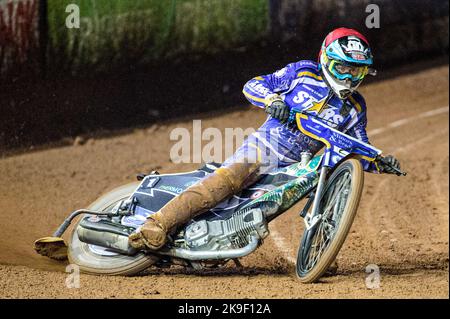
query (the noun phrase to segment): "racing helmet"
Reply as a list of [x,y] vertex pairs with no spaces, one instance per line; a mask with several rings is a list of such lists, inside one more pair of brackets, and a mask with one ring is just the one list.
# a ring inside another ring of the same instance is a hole
[[338,28],[329,33],[323,42],[319,55],[319,69],[322,73],[324,80],[333,92],[341,99],[345,99],[355,91],[367,74],[375,75],[375,70],[369,68],[373,63],[372,53],[367,40],[362,34],[355,30],[347,28]]

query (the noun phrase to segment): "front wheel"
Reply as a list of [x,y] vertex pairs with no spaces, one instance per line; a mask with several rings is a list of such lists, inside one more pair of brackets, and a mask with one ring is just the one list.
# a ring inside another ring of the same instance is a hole
[[318,223],[311,228],[304,231],[300,246],[298,251],[296,269],[297,275],[301,282],[306,283],[315,282],[324,274],[335,259],[343,244],[347,236],[353,222],[359,203],[363,187],[364,179],[364,173],[360,161],[355,159],[348,159],[340,164],[331,175],[326,182],[319,205],[319,212],[322,216]]

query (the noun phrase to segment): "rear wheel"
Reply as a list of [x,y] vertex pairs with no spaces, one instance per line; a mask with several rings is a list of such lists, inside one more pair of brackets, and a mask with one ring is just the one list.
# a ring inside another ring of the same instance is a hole
[[[77,233],[77,228],[79,223],[85,215],[83,216],[74,227],[69,241],[68,256],[69,262],[78,265],[82,273],[109,275],[133,275],[147,268],[159,260],[156,256],[140,253],[133,256],[129,256],[115,253],[101,247],[84,243],[79,240]],[[131,183],[117,188],[105,194],[87,207],[87,209],[99,211],[107,211],[120,201],[128,198],[140,183]]]
[[311,228],[304,231],[298,253],[296,269],[297,275],[301,282],[308,283],[315,282],[324,274],[335,259],[343,244],[347,236],[353,222],[359,203],[362,191],[364,180],[364,173],[360,161],[355,159],[349,159],[340,164],[327,180],[319,206],[319,211],[322,216],[321,220]]

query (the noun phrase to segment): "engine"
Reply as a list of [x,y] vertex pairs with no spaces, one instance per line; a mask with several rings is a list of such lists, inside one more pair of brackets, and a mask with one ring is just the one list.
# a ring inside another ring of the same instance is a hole
[[202,220],[193,222],[186,227],[184,234],[184,240],[187,247],[192,250],[219,250],[226,249],[241,248],[248,245],[250,235],[254,235],[261,239],[267,237],[269,233],[266,220],[260,208],[253,208],[234,213],[232,216],[225,220],[212,220],[214,221]]

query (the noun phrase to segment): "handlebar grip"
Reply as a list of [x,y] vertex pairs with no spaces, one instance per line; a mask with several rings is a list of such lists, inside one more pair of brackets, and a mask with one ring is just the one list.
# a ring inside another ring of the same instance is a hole
[[394,173],[398,176],[406,176],[407,174],[408,173],[404,172],[401,170],[393,166],[388,162],[384,161],[384,159],[382,156],[380,159],[379,157],[379,161],[388,166],[396,172]]
[[406,176],[407,174],[407,173],[402,171],[395,168],[392,168],[396,171],[396,175],[399,176]]

